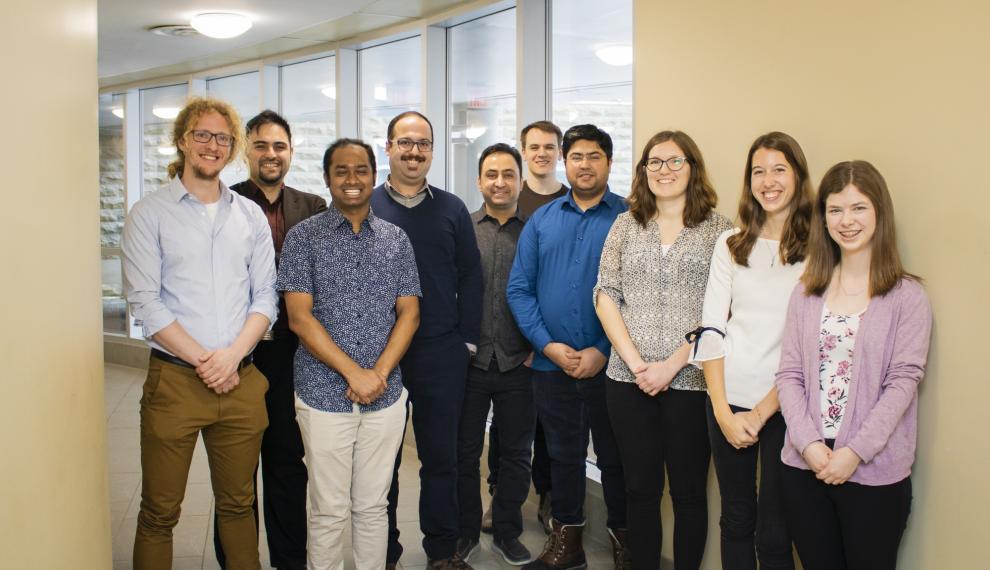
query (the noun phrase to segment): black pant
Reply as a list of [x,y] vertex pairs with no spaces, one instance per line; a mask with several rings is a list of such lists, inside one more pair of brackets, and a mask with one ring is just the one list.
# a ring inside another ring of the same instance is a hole
[[650,397],[634,383],[608,380],[606,389],[609,414],[621,455],[626,487],[629,544],[634,569],[655,570],[660,567],[662,526],[660,504],[665,482],[665,466],[670,479],[670,492],[675,516],[674,539],[674,560],[676,570],[700,568],[706,544],[708,521],[707,498],[707,479],[711,453],[705,411],[706,395],[704,391],[669,390]]
[[839,485],[828,485],[818,480],[813,472],[784,465],[782,478],[787,518],[804,570],[893,570],[896,566],[898,549],[910,511],[912,496],[912,485],[909,477],[890,485],[870,486],[849,482]]
[[530,475],[530,457],[535,417],[531,369],[522,365],[505,372],[499,372],[494,357],[488,371],[471,366],[468,372],[458,438],[458,498],[460,513],[460,536],[473,539],[480,538],[482,506],[479,490],[480,482],[479,463],[484,443],[485,426],[490,406],[494,407],[493,415],[503,425],[499,442],[501,479],[493,500],[492,516],[495,536],[505,539],[517,538],[522,532],[521,508],[528,494]]
[[[303,460],[304,450],[295,414],[293,374],[293,358],[298,345],[298,338],[289,331],[277,331],[277,339],[259,342],[253,353],[255,365],[269,381],[270,386],[265,398],[270,423],[262,438],[261,457],[262,482],[264,487],[264,515],[271,565],[275,567],[305,567],[307,538],[306,494],[308,476]],[[215,516],[214,543],[217,559],[221,567],[225,567],[225,557],[221,546]],[[256,522],[258,517],[258,503],[256,492],[254,506]]]
[[[782,464],[780,457],[785,431],[785,423],[780,413],[774,414],[759,433],[759,442],[738,451],[726,440],[715,418],[710,398],[706,406],[713,459],[721,496],[721,555],[723,568],[730,570],[755,570],[757,558],[761,569],[794,569],[791,541],[785,521],[781,481]],[[760,468],[758,500],[756,490],[758,462]],[[733,413],[746,409],[732,406]],[[754,534],[756,551],[754,557]]]
[[[444,337],[414,340],[400,364],[404,385],[408,391],[412,410],[412,421],[419,459],[421,463],[419,511],[424,550],[430,560],[441,560],[453,557],[459,535],[459,517],[457,499],[457,437],[469,358],[468,349],[457,334]],[[388,495],[389,541],[386,562],[393,563],[398,561],[402,552],[396,520],[396,510],[398,498],[398,474],[402,453],[401,446],[395,462],[392,484]]]
[[[546,440],[541,420],[537,414],[535,426],[532,456],[531,475],[534,488],[539,496],[551,491],[550,459],[547,451]],[[489,431],[489,447],[487,457],[487,461],[489,468],[489,474],[487,481],[491,492],[497,484],[499,468],[499,437],[497,422],[493,416]]]
[[534,398],[538,415],[542,418],[551,464],[553,518],[564,524],[579,524],[585,522],[583,509],[585,497],[586,462],[590,430],[596,457],[595,462],[602,474],[603,493],[608,513],[606,525],[610,528],[626,528],[626,502],[623,471],[614,435],[609,421],[605,393],[606,378],[604,370],[591,379],[577,380],[560,371],[547,372],[533,371]]

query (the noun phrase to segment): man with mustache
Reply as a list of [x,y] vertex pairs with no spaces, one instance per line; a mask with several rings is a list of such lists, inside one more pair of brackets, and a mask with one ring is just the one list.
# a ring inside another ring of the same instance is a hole
[[[261,457],[265,525],[272,566],[281,570],[306,568],[306,494],[307,472],[303,459],[304,449],[295,415],[293,384],[293,359],[299,340],[290,329],[284,299],[280,294],[278,319],[256,348],[254,354],[255,364],[269,380],[270,386],[265,399],[270,423],[262,438]],[[293,157],[291,130],[285,119],[273,111],[265,110],[246,123],[246,154],[250,175],[248,180],[232,185],[230,189],[258,204],[265,213],[273,238],[276,266],[279,262],[286,234],[297,223],[327,209],[326,201],[320,196],[296,190],[283,184]],[[218,562],[224,568],[225,556],[216,532],[214,542]],[[257,492],[254,512],[257,519]]]
[[[457,436],[469,359],[477,350],[480,333],[483,287],[480,258],[472,221],[464,203],[456,196],[428,184],[426,179],[433,157],[433,129],[427,118],[419,112],[409,111],[395,116],[388,125],[386,147],[390,168],[388,179],[375,189],[371,204],[374,214],[404,229],[412,244],[422,288],[420,326],[401,364],[403,381],[408,391],[417,450],[421,462],[420,519],[424,547],[431,569],[470,568],[468,564],[455,555],[459,531],[457,492]],[[389,504],[390,535],[386,568],[396,568],[401,553],[395,516],[398,493],[398,471],[401,455],[401,448],[396,459]]]

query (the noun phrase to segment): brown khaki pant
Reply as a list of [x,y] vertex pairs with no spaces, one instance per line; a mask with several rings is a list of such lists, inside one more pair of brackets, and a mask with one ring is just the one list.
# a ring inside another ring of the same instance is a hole
[[172,564],[172,532],[179,519],[191,461],[198,436],[202,434],[208,457],[219,525],[220,539],[227,557],[227,570],[260,570],[258,535],[252,507],[254,496],[254,474],[258,461],[262,437],[268,423],[264,397],[269,383],[253,364],[240,370],[240,385],[228,394],[219,395],[208,388],[192,369],[165,362],[152,356],[141,400],[141,434],[142,490],[133,557],[134,570],[170,569]]

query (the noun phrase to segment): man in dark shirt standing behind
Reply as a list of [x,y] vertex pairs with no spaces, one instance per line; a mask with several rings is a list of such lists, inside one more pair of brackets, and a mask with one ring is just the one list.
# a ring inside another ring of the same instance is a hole
[[530,474],[530,459],[535,413],[530,369],[524,363],[530,355],[531,347],[516,325],[506,301],[505,293],[518,239],[526,219],[517,209],[522,161],[517,150],[503,143],[496,143],[482,151],[479,161],[478,186],[485,203],[472,216],[480,250],[485,285],[480,344],[469,369],[458,438],[458,493],[461,535],[458,542],[458,555],[465,560],[478,548],[482,519],[479,465],[489,407],[494,404],[494,417],[501,427],[500,450],[500,479],[497,493],[493,498],[493,549],[510,564],[519,565],[529,562],[533,556],[518,539],[522,531],[521,507],[528,494]]
[[[261,451],[265,525],[272,567],[280,569],[301,569],[306,567],[307,520],[306,515],[307,470],[303,461],[304,449],[295,416],[293,381],[293,359],[299,340],[289,328],[284,298],[280,293],[278,318],[271,331],[264,336],[254,351],[254,362],[269,381],[270,387],[266,395],[269,425],[263,436]],[[271,229],[277,266],[285,238],[290,228],[301,221],[327,209],[326,201],[320,196],[296,190],[283,184],[293,157],[290,126],[282,117],[273,111],[267,109],[246,122],[246,155],[251,177],[229,188],[257,203],[264,211]],[[226,560],[218,539],[214,539],[218,561],[223,566]],[[257,519],[257,493],[254,512]]]
[[[373,214],[402,228],[408,236],[414,251],[422,289],[419,327],[400,365],[404,384],[409,393],[417,451],[422,465],[419,509],[424,551],[428,556],[430,569],[471,568],[455,554],[459,533],[457,491],[457,435],[469,358],[476,352],[479,340],[483,287],[479,252],[471,218],[463,202],[453,194],[428,185],[426,178],[432,161],[433,141],[432,125],[422,113],[408,111],[398,115],[388,124],[386,148],[391,172],[386,182],[375,189],[371,202]],[[389,542],[386,568],[395,568],[401,554],[395,512],[398,496],[398,470],[401,454],[401,447],[396,460],[389,500]]]

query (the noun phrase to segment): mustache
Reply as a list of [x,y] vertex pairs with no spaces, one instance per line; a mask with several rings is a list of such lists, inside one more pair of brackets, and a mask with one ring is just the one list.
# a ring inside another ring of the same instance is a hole
[[426,160],[425,156],[409,153],[405,153],[400,156],[400,161],[408,161],[412,160],[414,161],[423,162]]

